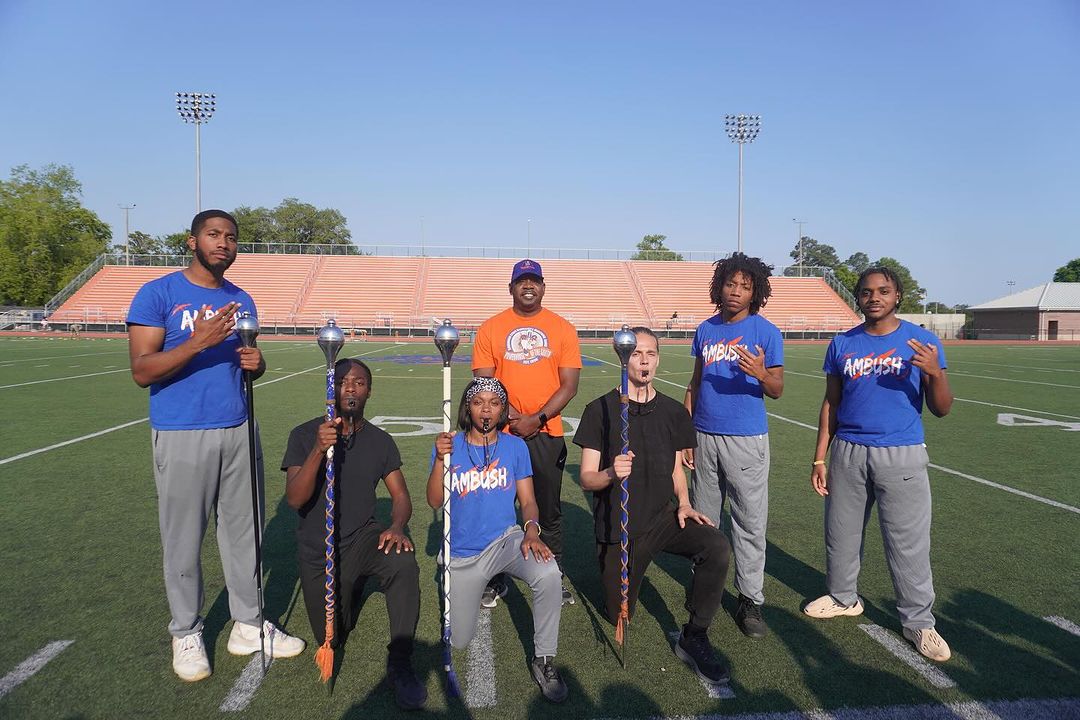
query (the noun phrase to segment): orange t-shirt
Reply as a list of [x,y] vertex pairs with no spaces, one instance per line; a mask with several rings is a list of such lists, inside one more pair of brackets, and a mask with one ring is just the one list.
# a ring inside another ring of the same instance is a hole
[[[560,387],[559,368],[582,368],[579,340],[574,326],[557,314],[544,308],[533,317],[521,317],[510,308],[491,317],[480,326],[476,336],[472,364],[473,369],[495,367],[495,376],[507,389],[510,403],[523,414],[536,414]],[[555,414],[541,430],[555,437],[563,436],[561,416]]]

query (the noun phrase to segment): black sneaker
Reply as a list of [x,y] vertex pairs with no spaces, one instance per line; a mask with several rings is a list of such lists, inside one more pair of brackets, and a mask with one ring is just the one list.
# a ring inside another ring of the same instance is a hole
[[748,637],[757,638],[765,637],[768,632],[768,627],[763,618],[762,611],[762,606],[756,604],[747,597],[740,595],[738,608],[735,615],[736,622],[741,631]]
[[728,669],[716,656],[705,631],[694,631],[686,624],[673,650],[678,658],[688,665],[702,681],[712,684],[728,684],[730,677]]
[[574,605],[576,601],[573,595],[569,589],[563,584],[561,592],[561,603],[563,606],[570,605]]
[[568,688],[553,664],[553,657],[548,656],[534,658],[530,665],[532,676],[539,686],[544,698],[553,703],[561,703],[565,701],[568,695]]
[[508,592],[508,586],[501,575],[492,578],[483,593],[480,604],[482,608],[491,609],[497,606],[499,598],[505,597]]
[[388,663],[387,670],[387,676],[394,690],[397,704],[402,710],[413,710],[420,709],[425,705],[428,695],[426,687],[420,683],[410,664],[397,665]]

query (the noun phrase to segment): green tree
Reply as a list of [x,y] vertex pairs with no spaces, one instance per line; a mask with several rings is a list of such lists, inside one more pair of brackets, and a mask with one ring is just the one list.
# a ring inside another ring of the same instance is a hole
[[1058,282],[1080,282],[1080,257],[1070,261],[1065,265],[1057,269],[1053,277],[1053,281]]
[[261,245],[322,245],[343,246],[348,254],[360,251],[352,243],[350,234],[345,217],[339,210],[329,208],[319,209],[308,203],[301,202],[295,198],[287,198],[272,210],[261,207],[241,206],[232,212],[239,226],[241,246],[246,250],[248,244],[255,244],[249,251],[264,252],[275,250]]
[[107,250],[111,234],[109,226],[81,204],[82,189],[71,167],[66,165],[48,165],[39,171],[23,165],[12,168],[10,180],[0,182],[0,304],[42,305],[101,253]]
[[120,254],[128,253],[132,255],[141,254],[162,254],[162,249],[161,238],[152,236],[147,233],[138,230],[130,232],[128,244],[121,242],[113,246],[113,251]]
[[857,275],[860,274],[870,266],[870,261],[868,255],[862,252],[855,252],[844,261],[844,265]]
[[926,303],[926,312],[937,314],[950,314],[955,312],[953,307],[949,306],[944,303],[936,301],[933,301]]
[[665,244],[666,236],[661,234],[645,235],[642,240],[637,244],[637,251],[630,259],[635,260],[674,261],[684,261],[683,256],[669,249]]
[[789,256],[798,264],[800,257],[800,244],[801,246],[801,255],[803,259],[802,265],[806,267],[820,266],[835,270],[841,263],[836,251],[832,246],[825,243],[821,243],[808,236],[803,236],[800,243],[796,243]]

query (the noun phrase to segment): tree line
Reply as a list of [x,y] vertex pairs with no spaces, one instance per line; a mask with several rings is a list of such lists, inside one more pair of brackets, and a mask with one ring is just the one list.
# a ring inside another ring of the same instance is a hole
[[[187,228],[156,237],[137,229],[131,231],[127,243],[109,244],[114,237],[110,226],[81,204],[82,188],[71,166],[50,164],[37,171],[24,164],[13,168],[7,180],[0,180],[0,305],[39,306],[44,304],[102,253],[111,252],[144,255],[187,255]],[[302,245],[338,246],[344,254],[361,254],[360,248],[353,244],[345,216],[337,209],[319,207],[288,197],[274,208],[241,206],[232,211],[241,229],[240,244],[243,252],[297,252]],[[858,274],[871,265],[870,256],[860,250],[842,261],[834,247],[805,236],[801,241],[802,265],[828,267],[852,293]],[[905,265],[891,257],[880,257],[872,265],[890,267],[900,278],[906,290],[901,312],[921,312],[926,293]],[[666,246],[666,235],[653,234],[642,237],[633,260],[683,261],[684,257]],[[1053,279],[1059,282],[1080,282],[1080,257],[1057,269]],[[955,310],[940,302],[925,303],[925,310],[937,313]],[[798,242],[789,255],[797,263],[801,254]],[[798,275],[798,266],[789,266],[785,273]],[[954,309],[959,311],[967,307],[961,304]]]

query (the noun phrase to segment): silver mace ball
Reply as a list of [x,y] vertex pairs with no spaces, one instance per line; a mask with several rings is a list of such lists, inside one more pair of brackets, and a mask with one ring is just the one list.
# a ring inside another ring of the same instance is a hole
[[255,343],[256,338],[259,333],[259,326],[257,318],[245,311],[237,318],[235,326],[235,331],[244,347],[253,347]]
[[621,329],[614,334],[613,339],[613,347],[623,366],[628,365],[629,360],[636,348],[636,336],[631,330],[629,326],[624,324]]
[[327,323],[318,333],[318,344],[324,353],[328,366],[333,364],[339,352],[344,344],[345,340],[343,331],[338,327],[335,321],[331,319]]
[[459,335],[458,331],[451,323],[450,319],[444,319],[443,323],[436,331],[434,341],[443,359],[444,367],[449,367],[453,355],[459,343]]

